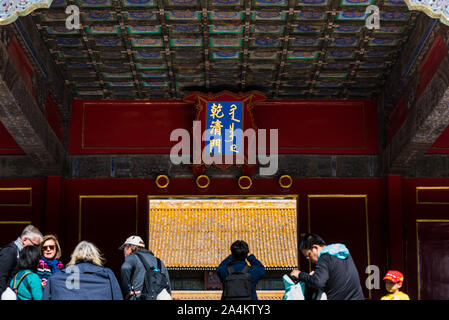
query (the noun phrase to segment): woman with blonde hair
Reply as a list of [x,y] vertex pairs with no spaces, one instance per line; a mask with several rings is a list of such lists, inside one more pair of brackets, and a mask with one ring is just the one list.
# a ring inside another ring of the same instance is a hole
[[66,268],[51,276],[48,280],[42,298],[44,300],[123,300],[123,298],[119,284],[112,270],[103,266],[104,260],[99,249],[93,244],[86,241],[81,241],[76,247],[71,255],[71,259]]
[[57,237],[54,235],[50,234],[44,236],[42,241],[40,245],[40,250],[42,255],[38,266],[37,273],[41,280],[42,287],[45,288],[47,280],[51,275],[56,273],[63,269],[63,265],[60,259],[62,253]]

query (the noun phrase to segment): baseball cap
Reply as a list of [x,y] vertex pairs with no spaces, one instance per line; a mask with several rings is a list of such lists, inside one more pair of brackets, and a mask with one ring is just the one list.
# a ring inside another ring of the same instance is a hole
[[118,248],[121,250],[127,245],[134,245],[140,247],[145,247],[145,244],[141,237],[137,236],[134,235],[127,238],[125,242]]
[[401,272],[394,270],[389,270],[383,279],[383,280],[387,280],[387,279],[395,283],[399,282],[403,282],[404,278],[403,274]]

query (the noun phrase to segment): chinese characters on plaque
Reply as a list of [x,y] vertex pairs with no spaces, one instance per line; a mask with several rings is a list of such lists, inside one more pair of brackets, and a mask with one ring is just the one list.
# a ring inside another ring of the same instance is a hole
[[206,147],[208,155],[215,155],[238,154],[242,152],[243,111],[242,102],[207,102],[206,121]]

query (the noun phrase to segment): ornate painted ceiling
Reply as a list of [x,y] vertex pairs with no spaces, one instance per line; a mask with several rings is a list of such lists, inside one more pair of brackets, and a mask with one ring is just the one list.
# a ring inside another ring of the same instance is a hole
[[[271,99],[309,98],[373,98],[380,92],[387,76],[414,26],[418,12],[410,11],[403,0],[162,0],[54,0],[50,9],[40,9],[31,14],[44,40],[61,69],[68,84],[76,97],[92,99],[139,99],[180,98],[192,91],[216,91],[226,89],[234,91],[261,90]],[[380,30],[365,28],[366,7],[372,3],[380,7]],[[66,6],[74,4],[80,8],[81,29],[66,29]]]

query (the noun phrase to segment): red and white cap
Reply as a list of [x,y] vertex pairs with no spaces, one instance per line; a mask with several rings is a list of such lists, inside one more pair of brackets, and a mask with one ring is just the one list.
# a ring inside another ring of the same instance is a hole
[[398,271],[394,270],[389,270],[383,279],[384,280],[389,280],[395,283],[399,282],[403,282],[404,281],[404,277],[402,273]]

